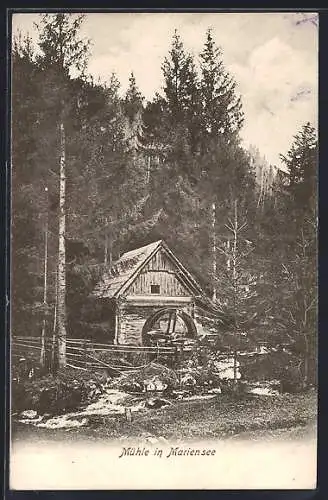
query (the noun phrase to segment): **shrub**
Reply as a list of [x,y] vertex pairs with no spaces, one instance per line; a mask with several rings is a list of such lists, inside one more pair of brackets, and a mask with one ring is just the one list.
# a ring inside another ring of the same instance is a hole
[[304,386],[302,373],[298,366],[287,366],[281,373],[280,378],[281,392],[294,393],[298,393],[304,391]]
[[240,398],[247,394],[247,383],[240,380],[235,381],[231,379],[220,380],[220,386],[222,394],[226,394],[236,396],[234,397]]
[[119,377],[112,380],[111,387],[128,392],[141,392],[144,390],[145,382],[156,379],[167,385],[166,393],[178,386],[178,377],[174,370],[172,370],[163,365],[156,363],[152,363],[143,369],[130,373],[123,374]]
[[46,375],[34,380],[26,380],[19,382],[13,380],[12,389],[12,398],[11,405],[13,411],[21,411],[27,409],[31,409],[35,410],[40,414],[48,413],[55,414],[59,414],[65,411],[78,409],[82,405],[92,401],[98,397],[103,391],[107,381],[106,376],[101,373],[91,377],[89,372],[64,370],[55,375]]

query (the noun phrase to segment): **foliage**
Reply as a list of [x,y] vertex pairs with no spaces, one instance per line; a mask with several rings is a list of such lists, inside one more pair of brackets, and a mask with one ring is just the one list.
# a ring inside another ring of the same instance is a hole
[[13,383],[12,388],[12,403],[11,407],[14,412],[29,409],[35,410],[40,414],[57,414],[78,409],[83,405],[96,400],[103,391],[104,384],[106,383],[106,376],[101,374],[90,377],[90,373],[82,371],[78,372],[67,368],[65,371],[58,372],[55,376],[51,375],[47,375],[37,378]]
[[[263,187],[256,187],[256,162],[265,163],[257,154],[245,150],[239,136],[244,116],[235,80],[225,68],[223,54],[210,30],[206,32],[205,42],[198,59],[187,51],[178,32],[174,33],[170,50],[162,64],[164,89],[146,104],[132,72],[125,96],[114,73],[105,85],[85,75],[90,43],[81,36],[82,16],[63,14],[42,15],[38,24],[39,44],[36,51],[29,37],[20,36],[14,41],[12,59],[12,267],[12,330],[18,335],[39,335],[43,319],[47,319],[47,336],[52,335],[56,301],[56,279],[58,240],[58,161],[59,145],[57,125],[60,111],[65,115],[67,159],[66,239],[67,261],[67,317],[69,334],[82,336],[93,329],[101,339],[107,321],[90,300],[90,293],[105,268],[123,252],[162,238],[210,294],[215,284],[218,290],[218,305],[224,306],[240,332],[247,333],[252,342],[265,338],[270,347],[287,345],[302,366],[305,383],[315,380],[317,296],[317,282],[315,274],[317,217],[316,200],[317,140],[314,128],[308,123],[297,133],[289,151],[281,157],[287,173],[278,175],[271,189],[265,187],[265,204],[263,200]],[[247,221],[238,243],[236,279],[231,281],[231,250],[226,247],[231,235],[230,218],[236,201],[241,225]],[[48,229],[48,307],[42,307],[44,287],[44,250],[46,221]],[[216,272],[213,267],[214,255],[212,243],[216,240]],[[213,203],[216,216],[213,224],[212,215]],[[64,40],[65,51],[58,50]]]
[[284,165],[288,170],[289,180],[288,191],[291,195],[297,205],[302,206],[307,209],[316,205],[317,157],[317,139],[314,127],[308,121],[295,136],[291,147],[287,155],[280,155]]
[[238,132],[242,125],[244,119],[240,97],[235,94],[236,83],[229,73],[225,70],[222,58],[222,51],[217,47],[213,38],[211,29],[207,29],[206,40],[203,50],[200,55],[201,76],[202,75],[200,86],[201,96],[202,132],[210,137],[215,137],[220,133],[226,136],[233,133]]
[[150,381],[158,380],[167,385],[166,391],[168,392],[174,389],[178,388],[178,377],[175,371],[165,366],[158,363],[150,363],[142,369],[137,370],[134,372],[123,374],[119,377],[115,378],[111,383],[111,387],[130,392],[145,392],[145,384]]

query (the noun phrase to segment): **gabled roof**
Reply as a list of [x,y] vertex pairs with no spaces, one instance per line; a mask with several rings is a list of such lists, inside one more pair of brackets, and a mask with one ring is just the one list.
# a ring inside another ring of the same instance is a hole
[[159,240],[146,246],[124,253],[111,267],[94,289],[93,296],[100,298],[116,298],[122,295],[133,282],[145,266],[157,252],[162,248],[170,259],[177,267],[180,272],[179,276],[195,294],[203,296],[204,294],[200,286],[189,272],[185,268],[169,249],[163,240]]

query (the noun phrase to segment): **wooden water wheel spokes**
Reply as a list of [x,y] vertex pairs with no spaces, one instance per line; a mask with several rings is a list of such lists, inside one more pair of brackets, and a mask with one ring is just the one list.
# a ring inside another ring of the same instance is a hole
[[166,334],[169,335],[175,333],[175,331],[177,320],[178,313],[176,309],[171,311],[170,311],[168,315],[168,320]]

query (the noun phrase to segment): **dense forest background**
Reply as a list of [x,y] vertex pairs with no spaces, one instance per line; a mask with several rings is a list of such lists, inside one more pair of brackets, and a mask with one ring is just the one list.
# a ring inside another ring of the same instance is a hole
[[[297,132],[288,152],[281,151],[284,171],[271,167],[255,147],[245,150],[240,137],[244,119],[241,97],[237,95],[235,80],[225,69],[223,54],[209,30],[204,35],[204,47],[197,60],[187,52],[177,31],[174,35],[170,50],[162,65],[164,87],[149,102],[145,102],[132,72],[127,90],[124,94],[114,73],[106,84],[94,81],[86,72],[90,44],[78,36],[83,16],[55,14],[40,16],[38,46],[27,36],[15,36],[12,52],[12,334],[39,336],[43,327],[49,337],[57,327],[58,249],[61,144],[60,123],[65,126],[65,155],[66,177],[65,218],[66,327],[68,336],[81,337],[91,335],[95,325],[94,307],[90,294],[101,273],[124,252],[162,238],[195,276],[220,310],[225,310],[234,317],[236,328],[266,342],[271,346],[288,346],[302,363],[306,380],[315,376],[317,294],[316,260],[317,234],[317,139],[314,127],[308,122]],[[47,266],[46,295],[45,290],[45,259]]]

